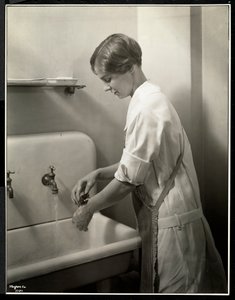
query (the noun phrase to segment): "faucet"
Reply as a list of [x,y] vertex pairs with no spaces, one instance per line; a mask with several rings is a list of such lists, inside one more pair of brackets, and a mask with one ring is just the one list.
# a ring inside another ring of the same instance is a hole
[[55,174],[54,172],[55,168],[54,166],[50,166],[49,169],[50,169],[50,173],[45,174],[42,178],[42,181],[43,185],[48,186],[50,186],[52,193],[53,194],[58,194],[58,189],[55,179]]
[[14,192],[11,184],[12,180],[10,176],[10,174],[14,174],[16,172],[12,172],[8,170],[7,173],[7,190],[9,198],[14,198]]

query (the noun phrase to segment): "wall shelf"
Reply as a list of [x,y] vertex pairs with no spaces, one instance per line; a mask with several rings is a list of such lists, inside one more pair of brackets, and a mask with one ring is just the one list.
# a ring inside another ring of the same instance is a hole
[[66,95],[67,94],[73,94],[75,91],[75,89],[81,89],[87,86],[83,85],[76,84],[78,79],[74,78],[40,78],[38,79],[8,79],[7,84],[8,86],[29,87],[64,87]]

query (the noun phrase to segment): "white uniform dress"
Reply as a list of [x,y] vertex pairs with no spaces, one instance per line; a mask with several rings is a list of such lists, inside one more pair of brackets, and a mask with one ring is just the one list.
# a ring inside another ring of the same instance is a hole
[[[134,184],[136,188],[133,193],[133,202],[137,218],[139,231],[142,239],[141,286],[140,291],[148,293],[226,293],[226,280],[220,255],[216,249],[208,224],[202,212],[198,183],[189,142],[176,111],[157,86],[147,81],[137,88],[129,104],[125,129],[126,135],[125,145],[118,169],[114,175],[117,180]],[[173,182],[164,196],[161,194],[169,180],[170,176],[175,172]],[[177,159],[182,155],[182,161],[176,170]],[[163,201],[159,208],[158,202],[164,197]]]

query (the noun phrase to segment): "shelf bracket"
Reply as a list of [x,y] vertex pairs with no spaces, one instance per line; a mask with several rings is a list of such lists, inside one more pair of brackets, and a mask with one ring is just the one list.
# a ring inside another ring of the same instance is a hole
[[78,85],[74,86],[66,86],[64,92],[65,90],[65,94],[70,94],[70,95],[75,93],[75,88],[80,89],[85,88],[83,87],[87,87],[84,85]]

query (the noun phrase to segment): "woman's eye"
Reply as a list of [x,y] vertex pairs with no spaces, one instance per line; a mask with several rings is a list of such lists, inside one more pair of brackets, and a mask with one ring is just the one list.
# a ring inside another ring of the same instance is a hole
[[106,78],[103,80],[107,83],[111,82],[111,78],[109,77],[107,78]]

